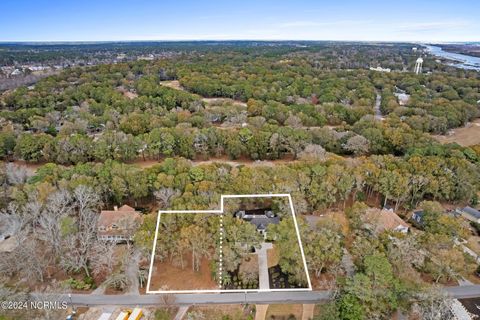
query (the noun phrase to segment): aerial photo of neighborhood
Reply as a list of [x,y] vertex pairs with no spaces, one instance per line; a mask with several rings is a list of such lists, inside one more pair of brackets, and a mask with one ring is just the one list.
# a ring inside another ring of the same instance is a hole
[[363,1],[253,1],[107,1],[5,0],[0,6],[5,13],[0,20],[0,320],[424,320],[480,320],[480,18],[480,3],[473,1]]

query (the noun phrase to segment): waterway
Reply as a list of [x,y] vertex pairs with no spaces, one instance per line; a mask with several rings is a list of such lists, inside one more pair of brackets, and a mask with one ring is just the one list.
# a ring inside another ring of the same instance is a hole
[[457,53],[455,53],[444,51],[441,47],[429,45],[424,45],[428,50],[430,54],[447,59],[455,61],[448,64],[456,67],[471,70],[475,70],[480,71],[480,58]]

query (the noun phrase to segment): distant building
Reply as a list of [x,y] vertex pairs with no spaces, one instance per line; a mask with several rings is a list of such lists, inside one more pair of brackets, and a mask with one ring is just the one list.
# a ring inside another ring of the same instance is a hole
[[249,222],[255,225],[257,231],[266,236],[266,229],[269,224],[277,224],[280,222],[280,218],[269,209],[255,209],[257,210],[252,210],[244,211],[246,210],[237,211],[234,215],[235,217]]
[[102,210],[97,225],[97,236],[99,240],[118,242],[126,242],[133,241],[133,235],[142,221],[142,217],[140,212],[135,211],[135,209],[127,205],[124,205],[119,208],[115,207],[114,210]]
[[457,209],[457,212],[462,216],[468,220],[478,223],[480,223],[480,211],[471,207],[467,206],[462,209]]
[[17,69],[13,70],[10,74],[10,76],[18,76],[22,74],[22,71],[20,69]]
[[395,92],[394,94],[397,98],[398,102],[400,106],[404,106],[409,102],[410,96],[409,94],[401,92],[399,93]]
[[377,67],[370,67],[369,69],[373,71],[383,72],[387,72],[387,73],[391,72],[391,69],[389,68],[383,68],[379,66]]
[[154,60],[155,56],[153,54],[149,54],[149,55],[138,56],[137,59],[137,60],[141,60],[150,61]]
[[126,59],[126,55],[125,53],[121,53],[117,55],[116,59],[120,61]]

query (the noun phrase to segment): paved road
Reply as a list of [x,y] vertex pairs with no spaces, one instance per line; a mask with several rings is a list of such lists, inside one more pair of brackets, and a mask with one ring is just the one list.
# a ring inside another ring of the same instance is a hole
[[[174,294],[175,300],[172,304],[179,305],[220,304],[264,304],[287,303],[296,303],[311,304],[325,301],[330,299],[330,291],[302,291],[298,292],[274,292],[252,293],[234,293],[212,294]],[[71,294],[71,301],[74,305],[83,306],[118,305],[131,306],[164,305],[161,295],[100,295],[78,294]],[[469,286],[447,287],[444,290],[456,299],[480,297],[480,285]],[[65,294],[62,301],[70,302],[70,300]],[[41,299],[41,293],[36,296]],[[44,298],[47,299],[52,297],[50,295]]]
[[453,297],[458,299],[467,298],[473,298],[480,297],[480,285],[474,285],[470,286],[464,286],[448,287],[444,289]]
[[[213,294],[178,294],[174,295],[176,299],[172,304],[179,305],[218,304],[243,304],[247,303],[252,304],[289,303],[314,303],[330,299],[330,291],[306,291],[304,292],[278,292],[256,293],[235,293]],[[164,304],[163,300],[160,295],[103,295],[71,294],[71,301],[74,305],[83,306],[115,305],[132,306],[160,305]],[[64,300],[70,302],[69,298],[65,295]]]

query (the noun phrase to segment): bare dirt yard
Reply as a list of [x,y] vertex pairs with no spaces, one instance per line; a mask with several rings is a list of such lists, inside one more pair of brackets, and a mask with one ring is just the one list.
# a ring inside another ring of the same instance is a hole
[[279,250],[277,246],[273,245],[272,249],[268,249],[267,252],[267,256],[268,268],[274,267],[274,266],[278,265],[280,257],[279,252]]
[[451,130],[449,132],[447,135],[434,135],[433,137],[440,142],[444,144],[451,143],[455,142],[462,146],[470,146],[480,144],[480,119],[476,119],[476,120],[468,124],[464,127]]
[[[288,155],[283,158],[275,160],[253,160],[246,158],[242,158],[235,160],[231,160],[226,156],[214,158],[210,158],[209,160],[190,160],[194,166],[208,165],[214,163],[224,163],[229,165],[233,167],[244,166],[270,166],[290,164],[300,162],[299,160],[294,160],[292,155]],[[127,163],[134,164],[138,166],[143,169],[152,167],[162,163],[164,159],[163,158],[159,160],[144,160],[140,159],[133,161]]]
[[[194,306],[188,310],[186,319],[197,319],[220,320],[226,319],[239,320],[248,319],[248,315],[253,315],[254,313],[251,306],[245,307],[241,305],[211,305],[209,306]],[[190,317],[187,316],[190,314]]]
[[138,97],[138,94],[134,93],[135,92],[126,91],[122,94],[125,94],[123,95],[129,99],[133,99]]
[[178,80],[173,80],[171,81],[160,81],[160,85],[174,89],[179,90],[185,91],[185,89],[183,88]]
[[225,103],[231,103],[232,105],[236,105],[244,107],[247,107],[247,104],[245,102],[238,100],[234,100],[227,98],[202,98],[202,101],[206,103],[208,105],[221,105]]
[[204,257],[201,261],[200,270],[197,272],[192,270],[191,259],[188,253],[185,257],[185,268],[177,267],[173,265],[168,261],[160,262],[155,262],[151,280],[150,290],[201,290],[218,289],[218,285],[211,276],[210,261]]
[[293,319],[302,319],[303,305],[299,304],[276,304],[274,305],[269,305],[267,312],[266,319],[284,320]]
[[[227,98],[213,98],[203,97],[202,100],[204,102],[208,105],[221,105],[224,103],[230,103],[234,105],[237,105],[246,107],[248,105],[244,102],[239,100],[235,100]],[[160,85],[174,89],[178,90],[187,91],[180,83],[178,80],[173,80],[169,81],[160,81]]]

